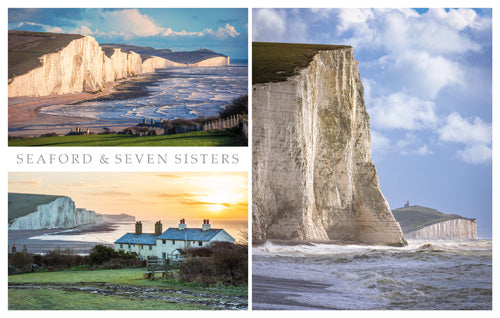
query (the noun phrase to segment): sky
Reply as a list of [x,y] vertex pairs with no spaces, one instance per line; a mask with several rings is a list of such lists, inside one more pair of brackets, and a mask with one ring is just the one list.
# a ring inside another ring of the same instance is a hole
[[354,47],[354,57],[358,61],[365,94],[365,102],[370,118],[372,142],[372,157],[378,173],[382,190],[392,209],[402,207],[408,199],[411,205],[419,205],[478,219],[478,236],[491,237],[492,207],[492,11],[488,9],[275,9],[253,9],[252,41],[350,45]]
[[248,59],[248,10],[239,8],[228,9],[220,8],[202,9],[156,8],[140,9],[130,8],[122,9],[116,8],[110,9],[50,8],[9,8],[8,13],[8,30],[20,30],[91,35],[100,43],[122,43],[141,46],[150,46],[158,49],[167,48],[176,51],[192,51],[201,48],[206,48],[231,57],[231,59]]
[[213,220],[248,220],[248,176],[246,172],[171,172],[165,173],[129,172],[23,172],[13,172],[9,174],[8,192],[69,196],[75,203],[76,207],[95,211],[102,214],[117,214],[124,213],[136,216],[136,220],[172,220],[184,218],[190,220],[208,219]]

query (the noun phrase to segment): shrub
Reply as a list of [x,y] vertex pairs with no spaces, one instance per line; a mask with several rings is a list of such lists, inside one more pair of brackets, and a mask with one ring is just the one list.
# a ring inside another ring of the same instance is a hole
[[248,114],[248,93],[237,98],[233,99],[229,105],[219,112],[220,118],[225,118],[233,115],[242,114],[240,115]]

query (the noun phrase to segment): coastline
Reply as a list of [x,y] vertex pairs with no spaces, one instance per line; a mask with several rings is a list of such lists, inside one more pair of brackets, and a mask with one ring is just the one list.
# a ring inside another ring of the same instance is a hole
[[70,132],[72,128],[79,126],[84,129],[88,128],[94,133],[98,133],[122,130],[131,126],[135,126],[139,122],[128,119],[121,122],[114,120],[98,120],[93,118],[83,117],[60,116],[41,114],[40,110],[45,107],[59,105],[76,105],[91,101],[100,101],[123,100],[146,96],[149,94],[145,87],[153,85],[157,78],[154,74],[148,74],[116,82],[107,83],[102,91],[94,94],[86,92],[80,93],[56,95],[56,94],[40,97],[17,97],[8,99],[8,136],[34,137],[49,133],[64,134]]
[[63,250],[68,248],[74,251],[75,253],[84,254],[88,253],[96,244],[100,244],[112,247],[112,244],[108,244],[100,242],[75,241],[59,240],[52,240],[30,239],[33,237],[46,235],[50,234],[55,236],[60,235],[79,235],[89,233],[109,232],[116,228],[116,223],[100,223],[102,224],[88,225],[72,229],[53,229],[31,230],[8,230],[8,238],[9,252],[11,252],[12,245],[15,244],[18,251],[22,251],[24,245],[26,245],[29,253],[42,253],[53,250],[57,247],[59,247]]

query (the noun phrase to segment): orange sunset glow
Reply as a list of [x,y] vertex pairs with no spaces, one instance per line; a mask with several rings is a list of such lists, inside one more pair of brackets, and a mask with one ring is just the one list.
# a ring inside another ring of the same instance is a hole
[[184,172],[166,173],[126,172],[86,173],[50,172],[45,173],[37,172],[26,172],[22,173],[9,173],[9,192],[57,195],[71,196],[77,207],[95,211],[104,214],[117,214],[124,213],[136,216],[141,219],[177,219],[182,218],[199,219],[208,218],[216,220],[248,220],[248,174],[244,172]]

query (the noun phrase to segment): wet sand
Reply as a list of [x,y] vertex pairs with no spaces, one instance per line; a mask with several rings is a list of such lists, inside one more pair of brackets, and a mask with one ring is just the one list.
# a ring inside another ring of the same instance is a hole
[[316,293],[321,290],[331,286],[324,284],[314,283],[302,280],[275,278],[256,275],[252,275],[252,310],[316,310],[320,309],[331,310],[335,308],[329,307],[323,307],[325,308],[308,306],[292,299],[295,296],[301,296],[296,292],[305,293]]
[[146,75],[118,82],[108,83],[101,93],[84,93],[57,95],[52,95],[40,97],[17,97],[8,99],[9,136],[16,136],[33,137],[51,133],[62,135],[66,134],[78,126],[85,131],[88,127],[92,133],[111,132],[117,132],[131,126],[135,126],[138,122],[131,119],[119,120],[97,120],[92,118],[82,117],[59,116],[40,114],[40,110],[44,107],[59,105],[74,105],[85,102],[90,101],[125,100],[145,96],[149,94],[145,87],[153,85],[157,78],[155,75]]
[[[15,244],[18,252],[22,250],[25,244],[29,253],[44,253],[59,247],[63,250],[67,248],[72,249],[75,253],[86,254],[97,244],[103,244],[100,242],[88,242],[74,241],[52,240],[48,240],[30,239],[31,237],[40,236],[47,234],[56,235],[78,235],[87,233],[108,232],[114,229],[117,225],[110,223],[103,223],[103,224],[88,226],[83,226],[68,232],[68,229],[22,230],[8,230],[8,236],[9,252],[11,252],[12,245]],[[102,245],[113,246],[110,244],[104,244]]]

